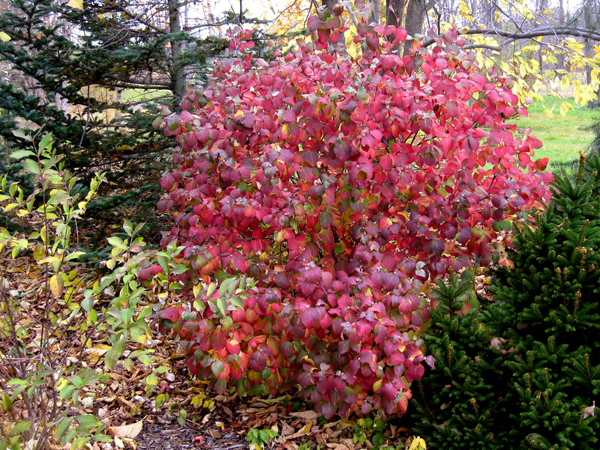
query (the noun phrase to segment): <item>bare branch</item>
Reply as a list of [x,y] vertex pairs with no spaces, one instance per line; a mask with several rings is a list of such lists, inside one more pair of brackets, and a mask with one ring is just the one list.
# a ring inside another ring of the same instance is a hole
[[[531,39],[542,36],[565,36],[580,37],[600,41],[600,31],[591,30],[580,28],[558,26],[560,27],[552,27],[538,28],[525,32],[514,32],[496,29],[483,28],[485,29],[474,28],[459,32],[463,35],[474,35],[495,36],[507,38],[507,41],[503,42],[497,47],[491,46],[493,50],[498,50],[516,40],[527,39]],[[423,45],[426,47],[435,43],[435,40],[430,38],[424,41]]]

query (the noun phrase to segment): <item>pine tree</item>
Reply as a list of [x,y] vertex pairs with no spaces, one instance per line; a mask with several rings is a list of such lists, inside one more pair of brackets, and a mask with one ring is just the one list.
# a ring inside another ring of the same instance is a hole
[[440,449],[467,449],[498,450],[507,448],[508,425],[504,421],[507,415],[506,402],[507,381],[502,369],[503,350],[499,340],[494,340],[473,290],[473,276],[471,271],[464,271],[460,277],[451,272],[447,281],[437,281],[438,288],[433,295],[435,304],[430,312],[431,322],[426,336],[427,352],[435,358],[435,370],[429,370],[414,388],[411,407],[417,410],[410,415],[414,421],[413,430],[425,437],[429,447]]
[[576,177],[557,176],[553,190],[553,198],[544,212],[539,212],[515,228],[514,249],[508,253],[514,267],[497,271],[498,280],[493,287],[494,301],[489,307],[480,306],[467,312],[461,307],[468,295],[467,278],[458,282],[455,276],[438,283],[437,305],[431,312],[431,328],[426,338],[429,351],[435,358],[436,369],[425,375],[413,397],[415,430],[424,435],[433,448],[455,449],[598,449],[598,423],[595,416],[595,397],[600,391],[600,156],[594,154],[587,160],[583,156]]
[[515,250],[511,256],[515,268],[500,274],[501,282],[494,289],[496,306],[500,311],[504,320],[497,324],[515,349],[505,364],[512,372],[512,384],[516,394],[512,420],[521,427],[514,429],[513,434],[523,448],[534,444],[541,448],[565,448],[594,449],[598,447],[597,438],[598,422],[590,413],[598,387],[600,360],[598,330],[600,326],[600,309],[598,296],[600,289],[600,158],[595,154],[587,161],[583,156],[577,177],[557,176],[554,187],[553,198],[548,208],[516,233]]
[[[35,134],[40,128],[45,133],[52,133],[59,153],[66,156],[65,162],[69,169],[85,178],[100,170],[105,172],[109,182],[105,186],[118,187],[119,192],[134,190],[118,203],[132,200],[136,203],[155,187],[166,165],[170,164],[169,152],[175,143],[152,124],[163,108],[176,110],[186,87],[199,82],[206,71],[210,69],[209,59],[229,47],[229,40],[199,35],[195,26],[185,27],[181,19],[182,2],[171,0],[154,2],[85,0],[82,9],[71,8],[66,1],[42,0],[12,0],[7,9],[0,17],[0,31],[4,32],[0,45],[0,62],[11,71],[0,82],[0,133],[2,154],[29,146],[28,142],[13,134],[14,129],[26,128]],[[1,158],[0,174],[8,174],[10,180],[20,181],[25,189],[29,185],[18,162],[10,166],[8,158]],[[114,209],[114,202],[104,202],[105,197],[89,209]]]

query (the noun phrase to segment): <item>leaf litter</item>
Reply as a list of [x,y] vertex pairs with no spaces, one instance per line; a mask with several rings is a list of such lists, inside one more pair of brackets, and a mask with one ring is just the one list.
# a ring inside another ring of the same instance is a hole
[[[221,449],[251,449],[247,436],[250,429],[270,429],[276,432],[276,437],[270,441],[270,449],[280,450],[315,449],[353,450],[374,447],[368,439],[362,445],[353,438],[355,421],[346,419],[327,422],[292,393],[276,398],[224,397],[213,392],[207,381],[192,379],[185,364],[183,351],[177,341],[160,335],[155,331],[146,344],[128,342],[124,356],[139,350],[150,350],[152,354],[151,364],[126,368],[121,359],[111,371],[106,368],[103,360],[111,347],[107,334],[101,331],[96,332],[89,347],[83,346],[74,329],[62,340],[56,340],[53,351],[66,364],[80,364],[107,375],[106,382],[98,384],[87,392],[78,413],[92,414],[104,424],[113,442],[96,442],[88,446],[93,450],[107,450],[130,449],[138,450]],[[35,301],[42,293],[40,267],[30,257],[8,258],[1,259],[2,277],[10,284],[10,292],[20,301],[19,319],[29,325],[29,334],[25,340],[27,347],[34,353],[42,328],[40,321],[43,305]],[[385,432],[385,443],[396,448],[408,448],[411,441],[409,429],[392,424]],[[72,295],[72,300],[79,302],[83,299],[83,291],[102,275],[99,271],[77,266],[78,277],[87,281]],[[0,417],[0,426],[26,412],[16,401],[11,414]],[[8,350],[0,345],[0,351],[7,355]],[[62,449],[63,447],[51,444],[50,449]],[[7,371],[8,367],[0,366],[0,370]],[[149,383],[153,383],[153,389],[148,390]],[[146,299],[151,303],[160,299]]]

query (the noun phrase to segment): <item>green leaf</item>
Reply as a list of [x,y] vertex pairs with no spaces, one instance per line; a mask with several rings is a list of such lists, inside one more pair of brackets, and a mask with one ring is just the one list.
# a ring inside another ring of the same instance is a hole
[[155,386],[158,385],[158,379],[156,375],[157,374],[151,373],[152,374],[148,375],[145,381],[147,385]]
[[55,434],[56,438],[60,439],[64,434],[67,430],[71,424],[73,419],[69,417],[69,419],[64,420],[57,426]]
[[[25,382],[25,384],[22,384],[15,389],[12,393],[11,398],[12,396],[12,400],[16,399],[21,393],[24,390],[29,387],[30,383],[29,382]],[[14,381],[10,379],[9,383],[10,385],[10,381]]]
[[84,415],[80,415],[76,416],[76,419],[80,426],[84,428],[89,430],[89,429],[102,425],[102,423],[94,416],[90,414],[82,414]]
[[231,296],[236,287],[237,284],[239,280],[235,278],[226,278],[221,284],[221,285],[219,289],[219,293],[220,297],[227,297]]
[[141,325],[136,325],[130,328],[131,335],[131,339],[136,342],[143,344],[147,343],[149,335],[151,334],[149,330],[147,330],[147,326],[144,321]]
[[[39,144],[38,148],[43,151],[46,150],[50,150],[52,143],[53,138],[51,133],[46,133],[42,138]],[[83,0],[81,0],[82,3]]]
[[62,400],[65,400],[70,397],[72,393],[75,388],[75,386],[71,385],[67,385],[67,386],[60,390],[60,394],[59,395]]
[[17,182],[15,182],[11,184],[9,188],[9,194],[11,197],[15,197],[15,195],[19,187]]
[[64,260],[65,262],[68,261],[79,258],[81,256],[85,254],[85,252],[81,251],[77,251],[70,253]]
[[40,174],[41,173],[41,169],[40,168],[36,162],[30,159],[27,159],[23,161],[23,166],[24,168],[32,173],[36,174]]
[[155,409],[160,409],[164,404],[166,400],[166,398],[165,394],[160,394],[156,397],[155,402]]
[[123,227],[124,231],[128,234],[126,235],[132,236],[133,227],[131,221],[130,221],[127,219],[125,219]]
[[141,223],[137,224],[132,234],[135,235],[145,226],[145,223]]
[[122,338],[118,341],[117,341],[105,355],[105,364],[107,368],[111,369],[115,366],[117,361],[125,350],[126,338]]
[[31,421],[22,421],[18,423],[10,430],[9,436],[14,436],[19,434],[31,427]]
[[6,395],[3,395],[1,400],[0,403],[2,407],[3,412],[8,412],[12,407],[13,403],[9,396],[5,394]]
[[127,324],[130,323],[133,317],[134,313],[134,311],[130,309],[122,309],[119,313],[121,318],[123,321],[123,322]]
[[59,193],[52,195],[48,201],[48,204],[52,205],[56,205],[62,203],[71,199],[71,196],[68,194],[59,192]]
[[223,362],[219,360],[215,360],[212,364],[211,366],[211,370],[216,377],[220,375],[223,372],[224,368],[224,364]]
[[216,302],[219,313],[220,313],[221,317],[225,317],[228,307],[228,303],[226,299],[222,297],[219,297]]
[[84,298],[81,303],[81,306],[86,312],[91,313],[95,300],[95,298],[92,291],[88,294],[89,293],[87,292],[92,290],[88,290],[85,294]]
[[25,130],[12,130],[12,134],[16,137],[30,141],[32,141],[32,139],[30,135],[29,134],[25,134]]
[[244,304],[243,299],[237,296],[233,296],[235,297],[231,297],[230,301],[232,306],[234,307],[238,307],[242,309],[244,308]]
[[77,430],[73,429],[71,429],[64,435],[61,441],[61,443],[63,443],[72,442],[75,437],[77,434]]
[[123,247],[123,240],[117,236],[112,236],[107,239],[110,244],[116,247]]
[[95,310],[91,310],[89,313],[88,322],[90,325],[95,325],[97,322],[98,318],[97,313]]
[[31,151],[27,150],[20,150],[13,152],[10,156],[11,158],[16,159],[22,159],[30,156],[34,156],[35,158],[35,153]]
[[178,419],[177,417],[178,422],[181,426],[185,426],[186,421],[187,417],[187,412],[185,409],[181,409],[178,414]]
[[86,444],[88,444],[90,440],[86,437],[78,437],[71,442],[70,447],[71,450],[84,449]]

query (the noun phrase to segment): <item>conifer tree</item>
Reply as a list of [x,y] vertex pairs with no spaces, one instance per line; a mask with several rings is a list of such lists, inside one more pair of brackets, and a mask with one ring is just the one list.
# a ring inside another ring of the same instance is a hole
[[425,337],[427,352],[435,358],[435,370],[429,369],[414,389],[413,397],[410,407],[415,409],[411,415],[413,421],[413,431],[426,437],[428,448],[447,449],[465,449],[498,450],[509,448],[506,398],[507,382],[502,366],[502,347],[498,339],[493,340],[490,328],[486,325],[482,307],[476,297],[473,288],[473,276],[471,271],[464,271],[460,277],[452,272],[447,280],[437,282],[438,288],[433,294],[434,303],[430,313],[430,327]]
[[436,359],[436,369],[425,375],[413,397],[415,430],[424,435],[433,448],[448,449],[598,449],[599,425],[595,415],[595,401],[600,389],[600,170],[600,156],[592,155],[587,159],[583,156],[576,177],[557,176],[551,201],[545,211],[539,212],[515,227],[514,249],[508,253],[514,267],[497,271],[498,280],[493,287],[494,299],[492,305],[464,311],[458,302],[467,296],[466,280],[458,282],[455,276],[441,283],[437,295],[437,305],[431,312],[431,328],[427,340],[428,350]]
[[593,414],[600,370],[600,340],[598,333],[600,326],[600,305],[598,295],[600,291],[600,158],[593,154],[588,161],[582,156],[577,177],[556,176],[552,201],[546,210],[516,233],[515,250],[511,256],[515,268],[500,274],[501,281],[494,290],[496,306],[504,320],[496,325],[515,348],[505,366],[511,370],[515,404],[511,420],[520,425],[512,433],[523,448],[529,445],[535,448],[567,448],[590,449],[598,448],[598,422]]
[[[67,166],[84,179],[100,169],[107,173],[107,187],[116,187],[122,194],[116,202],[99,202],[109,209],[130,199],[140,201],[140,195],[156,183],[169,159],[168,150],[172,148],[173,141],[151,125],[163,108],[177,110],[187,85],[199,82],[203,73],[210,69],[207,60],[229,46],[229,40],[198,34],[194,24],[185,25],[181,16],[182,1],[168,0],[140,2],[127,0],[114,1],[84,0],[81,9],[71,7],[67,1],[41,0],[12,0],[0,19],[0,60],[8,75],[0,79],[0,151],[5,153],[29,146],[27,141],[13,134],[14,129],[27,128],[33,133],[40,129],[53,134],[58,152],[64,155]],[[24,188],[28,187],[27,179],[23,178],[19,161],[9,167],[8,157],[0,159],[0,174],[8,174],[10,180],[19,180]]]

